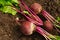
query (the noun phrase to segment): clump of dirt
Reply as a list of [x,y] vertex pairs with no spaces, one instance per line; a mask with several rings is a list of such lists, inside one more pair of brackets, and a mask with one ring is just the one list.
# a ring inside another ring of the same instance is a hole
[[[0,13],[0,40],[43,40],[44,38],[40,35],[37,33],[33,33],[32,35],[28,36],[23,35],[20,31],[19,26],[16,24],[15,19],[17,16],[18,15],[13,16],[9,14],[3,14],[1,11]],[[49,1],[45,0],[31,0],[33,1],[29,0],[25,0],[26,3],[29,7],[32,3],[36,2],[40,3],[43,7],[43,8],[49,12],[50,14],[56,18],[58,16],[60,16],[59,14],[60,12],[60,0],[47,0]]]

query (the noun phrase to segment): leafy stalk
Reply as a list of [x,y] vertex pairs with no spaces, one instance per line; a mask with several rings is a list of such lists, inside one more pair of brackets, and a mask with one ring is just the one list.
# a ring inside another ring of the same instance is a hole
[[37,25],[41,25],[42,24],[34,20],[28,16],[23,12],[21,12],[22,10],[21,11],[19,10],[14,6],[13,5],[13,9],[25,16],[28,20]]
[[42,35],[47,39],[45,40],[49,40],[56,39],[53,35],[50,34],[46,31],[40,27],[37,26],[36,31]]
[[20,1],[23,6],[24,6],[27,11],[28,9],[28,11],[32,16],[33,18],[34,16],[35,20],[39,22],[43,25],[43,23],[41,19],[35,14],[37,13],[35,13],[29,8],[28,7],[23,1],[24,0],[17,0]]

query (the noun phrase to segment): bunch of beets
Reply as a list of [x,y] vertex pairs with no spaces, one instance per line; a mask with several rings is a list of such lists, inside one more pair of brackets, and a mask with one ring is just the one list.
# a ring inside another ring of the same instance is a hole
[[[45,11],[39,3],[36,3],[32,4],[30,8],[25,4],[23,0],[18,0],[20,9],[19,11],[14,5],[13,8],[13,9],[17,11],[19,13],[23,15],[26,19],[27,20],[21,20],[18,18],[16,18],[16,22],[20,27],[22,31],[22,33],[26,35],[30,35],[35,31],[39,33],[40,34],[45,37],[46,40],[51,40],[51,38],[56,38],[54,36],[46,31],[47,30],[50,31],[54,29],[56,29],[58,33],[60,33],[59,28],[59,22],[47,12]],[[37,14],[40,13],[41,13],[42,16],[44,16],[46,20],[45,21],[44,23]],[[27,14],[24,12],[25,10],[28,11],[29,14]],[[45,30],[46,29],[45,31],[43,27],[43,26],[45,26]]]

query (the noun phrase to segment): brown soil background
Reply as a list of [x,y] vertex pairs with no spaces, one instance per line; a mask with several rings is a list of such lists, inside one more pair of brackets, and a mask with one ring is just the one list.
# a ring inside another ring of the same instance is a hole
[[[28,36],[23,35],[20,31],[19,28],[15,22],[15,17],[16,19],[17,15],[13,16],[8,14],[3,14],[1,11],[0,13],[0,40],[43,40],[44,38],[40,35],[37,33],[33,33],[32,35]],[[53,16],[56,18],[58,16],[60,16],[59,12],[60,14],[60,0],[25,0],[26,3],[29,7],[32,3],[36,2],[40,3],[46,11],[47,11]]]

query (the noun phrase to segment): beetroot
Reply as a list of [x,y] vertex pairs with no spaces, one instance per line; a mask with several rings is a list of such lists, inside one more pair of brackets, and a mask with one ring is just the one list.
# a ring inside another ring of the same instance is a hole
[[31,9],[37,14],[41,12],[42,11],[42,7],[39,3],[35,3],[31,5]]
[[31,22],[27,21],[26,21],[22,23],[22,32],[26,35],[31,35],[35,29],[36,26]]
[[53,25],[50,21],[46,20],[44,23],[45,28],[47,31],[51,31],[53,29]]
[[28,21],[21,21],[17,18],[16,17],[16,21],[18,25],[20,25],[21,30],[23,34],[27,35],[31,35],[35,29],[36,27],[32,22]]

